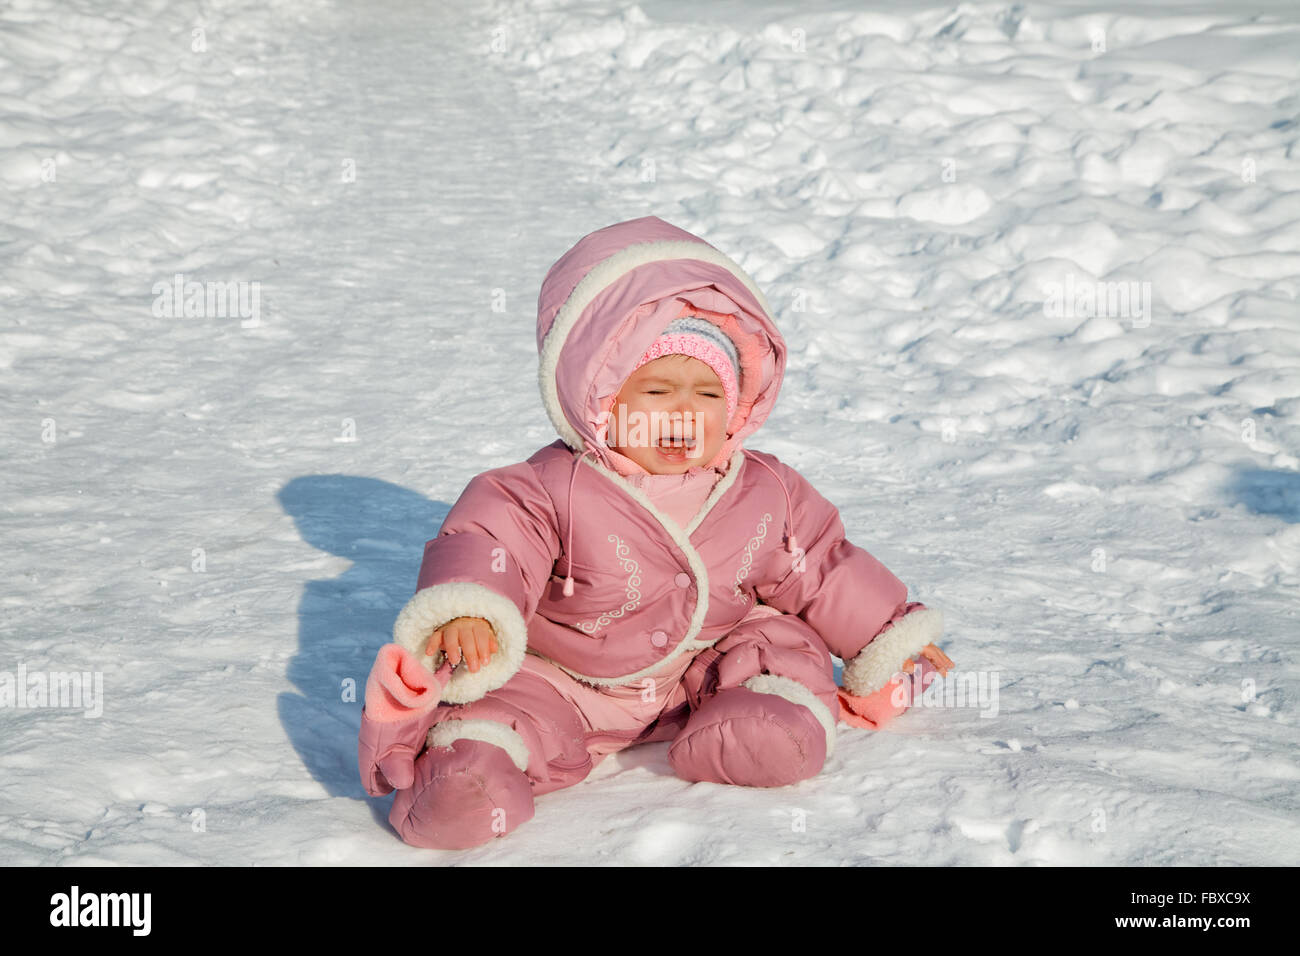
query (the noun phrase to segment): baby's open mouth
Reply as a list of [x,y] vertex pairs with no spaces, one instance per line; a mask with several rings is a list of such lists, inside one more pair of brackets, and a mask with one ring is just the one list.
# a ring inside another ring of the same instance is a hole
[[696,445],[695,439],[687,439],[683,437],[667,437],[660,440],[659,445],[666,448],[687,449],[693,449]]

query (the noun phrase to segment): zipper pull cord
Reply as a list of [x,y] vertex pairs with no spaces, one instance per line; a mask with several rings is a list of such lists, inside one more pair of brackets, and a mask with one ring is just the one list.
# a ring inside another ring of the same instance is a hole
[[584,437],[584,451],[575,458],[569,484],[567,503],[567,540],[566,555],[569,559],[569,573],[565,580],[563,590],[563,596],[567,598],[572,596],[574,592],[574,584],[572,572],[573,504],[573,489],[580,462],[588,453],[595,452],[596,448]]
[[793,513],[791,501],[787,487],[776,470],[755,455],[747,454],[748,459],[756,462],[766,468],[777,480],[784,492],[787,504],[787,517],[785,523],[787,534],[786,552],[794,554],[798,546],[793,531],[792,519]]

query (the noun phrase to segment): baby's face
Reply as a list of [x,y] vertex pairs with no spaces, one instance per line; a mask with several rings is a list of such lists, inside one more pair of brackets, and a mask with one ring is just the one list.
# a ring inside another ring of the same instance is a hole
[[[689,355],[667,355],[641,366],[623,385],[608,421],[607,434],[611,446],[649,472],[656,474],[682,474],[692,467],[704,467],[717,455],[726,439],[726,401],[722,383],[709,365]],[[671,447],[673,437],[684,437],[688,442]]]

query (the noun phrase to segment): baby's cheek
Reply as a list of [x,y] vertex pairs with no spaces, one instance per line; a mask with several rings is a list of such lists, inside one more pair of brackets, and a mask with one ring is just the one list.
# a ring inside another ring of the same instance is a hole
[[713,416],[705,423],[708,429],[705,444],[712,448],[720,447],[725,439],[725,423],[722,416]]

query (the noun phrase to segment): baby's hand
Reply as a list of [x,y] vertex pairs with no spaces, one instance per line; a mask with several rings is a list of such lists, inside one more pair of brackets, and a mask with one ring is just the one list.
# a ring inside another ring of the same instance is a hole
[[487,663],[491,655],[499,650],[494,631],[487,620],[477,617],[458,617],[433,632],[426,645],[426,654],[433,656],[441,646],[454,668],[459,664],[463,655],[469,669],[474,672]]
[[902,669],[904,673],[911,676],[913,684],[913,692],[926,690],[936,674],[941,677],[945,676],[953,666],[952,660],[931,642],[925,646],[915,657],[904,662]]

